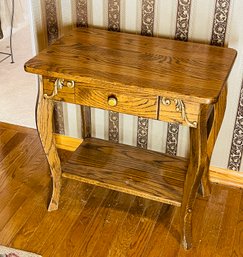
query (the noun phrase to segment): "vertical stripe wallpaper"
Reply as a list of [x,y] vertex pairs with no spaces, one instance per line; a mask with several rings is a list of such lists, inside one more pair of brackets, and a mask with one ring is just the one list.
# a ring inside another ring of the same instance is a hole
[[[44,5],[45,9],[44,9],[46,21],[46,28],[47,32],[48,44],[50,44],[54,42],[59,36],[58,16],[57,15],[57,1],[55,0],[44,0]],[[62,103],[56,103],[55,102],[54,107],[55,128],[56,133],[63,134],[65,134],[64,122],[63,111],[63,107]]]
[[87,27],[88,25],[88,15],[87,4],[87,0],[76,0],[76,26],[79,27]]
[[44,4],[45,6],[45,10],[46,22],[47,30],[48,44],[50,44],[54,42],[58,37],[59,36],[58,29],[57,11],[56,0],[45,0]]
[[[108,30],[116,32],[119,32],[120,30],[120,0],[108,0]],[[110,111],[109,114],[109,140],[117,143],[118,141],[119,143],[119,113],[114,112]]]
[[[187,41],[188,39],[189,27],[190,16],[191,4],[191,0],[178,0],[177,12],[176,23],[175,39],[178,40]],[[169,123],[168,126],[167,134],[166,149],[166,153],[172,155],[176,155],[177,153],[178,144],[179,126],[178,124]]]
[[[233,8],[234,5],[240,4],[241,0],[68,0],[73,5],[72,22],[80,27],[95,26],[118,32],[120,31],[137,33],[146,36],[160,36],[177,40],[200,42],[220,46],[231,44],[236,45],[232,40],[235,40],[237,31],[232,27],[230,22],[233,16],[237,14],[239,23],[241,18],[238,10]],[[112,112],[107,112],[97,109],[92,109],[91,113],[92,127],[92,135],[118,142],[136,145],[139,147],[152,149],[157,151],[166,152],[173,155],[187,155],[188,151],[188,128],[174,124],[168,124],[129,115],[125,115]],[[240,90],[233,95],[238,95],[239,99],[228,99],[229,108],[236,106],[235,101],[239,105],[232,110],[235,114],[235,123],[230,126],[225,121],[223,130],[231,129],[230,138],[220,137],[220,141],[216,145],[222,145],[220,152],[216,150],[213,154],[213,159],[220,167],[221,152],[224,151],[224,155],[229,157],[227,165],[224,164],[221,168],[236,170],[240,170],[242,165],[241,161],[242,157],[243,146],[243,82],[241,88],[235,88],[231,81],[237,81],[230,79],[229,86],[230,90]],[[65,31],[59,26],[64,26],[64,16],[59,15],[58,10],[58,6],[62,6],[66,0],[41,0],[44,7],[42,11],[45,20],[48,43],[52,42],[60,35],[60,31]],[[72,117],[81,115],[73,107],[64,112],[64,119],[62,107],[57,107],[56,123],[61,125],[57,130],[60,133],[65,133],[67,127],[78,126],[79,132],[68,135],[73,136],[79,136],[83,126],[74,124]],[[242,44],[238,44],[239,46],[238,63],[243,63],[242,53],[243,51],[243,35],[242,38]],[[242,72],[236,72],[233,74],[238,74],[238,83],[242,82]],[[227,145],[231,144],[230,150],[222,148],[225,144],[224,140],[227,140]],[[33,10],[34,19],[39,21],[38,12]],[[243,64],[241,64],[233,69],[239,69]],[[71,12],[72,8],[70,7],[65,12]],[[229,38],[230,42],[227,37],[230,33],[234,33]]]
[[120,30],[120,0],[108,0],[108,30],[115,31],[119,32]]
[[[155,0],[142,0],[142,4],[141,27],[141,35],[144,36],[153,36],[154,16],[154,10]],[[138,117],[137,134],[137,147],[147,149],[148,141],[149,124],[149,120],[145,118],[141,117]]]
[[237,114],[234,128],[232,142],[230,151],[228,165],[228,169],[239,171],[241,163],[242,158],[243,146],[243,80],[242,82],[242,86],[241,88]]
[[211,44],[214,45],[218,46],[222,46],[224,45],[226,32],[228,17],[230,5],[230,0],[217,0],[215,6],[215,11],[213,24],[212,33]]
[[177,14],[176,21],[176,26],[175,39],[179,40],[186,41],[188,40],[189,26],[190,17],[191,3],[192,0],[178,0]]
[[153,36],[154,17],[155,9],[155,0],[143,0],[142,3],[142,10],[141,35],[148,36]]

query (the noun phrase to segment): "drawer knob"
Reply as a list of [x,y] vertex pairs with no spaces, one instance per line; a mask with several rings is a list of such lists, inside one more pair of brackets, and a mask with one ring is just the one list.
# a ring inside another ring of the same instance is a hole
[[113,107],[117,105],[118,103],[118,101],[116,97],[112,95],[113,96],[109,96],[108,99],[108,105]]

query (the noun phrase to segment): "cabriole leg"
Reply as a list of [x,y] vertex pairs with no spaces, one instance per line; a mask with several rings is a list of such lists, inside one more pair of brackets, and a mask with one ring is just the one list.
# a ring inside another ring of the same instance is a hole
[[209,131],[208,130],[207,148],[207,152],[208,160],[206,165],[204,171],[201,183],[202,189],[202,195],[205,197],[210,195],[211,187],[210,188],[209,175],[209,166],[212,154],[217,137],[221,127],[226,107],[227,97],[227,86],[226,84],[220,95],[218,101],[214,106],[213,108],[214,108],[213,112],[214,112],[212,125]]
[[51,200],[47,211],[52,211],[58,209],[58,204],[60,195],[61,183],[61,166],[59,157],[57,152],[54,135],[53,134],[53,111],[54,105],[52,100],[46,99],[43,96],[43,86],[41,83],[39,86],[39,93],[37,107],[37,113],[36,117],[37,123],[37,127],[43,148],[47,158],[50,168],[52,177],[53,187]]
[[193,207],[196,197],[197,193],[204,170],[204,168],[207,163],[207,106],[202,105],[201,109],[197,128],[190,128],[190,159],[184,187],[183,199],[181,209],[181,227],[182,243],[184,248],[187,249],[191,248],[192,244],[192,221]]

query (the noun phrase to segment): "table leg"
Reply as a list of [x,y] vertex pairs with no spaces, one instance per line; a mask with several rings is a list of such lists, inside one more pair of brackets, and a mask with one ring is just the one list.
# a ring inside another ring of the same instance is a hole
[[184,248],[187,249],[191,248],[192,244],[192,231],[191,227],[193,208],[197,193],[204,170],[204,168],[207,163],[207,106],[202,105],[201,109],[197,128],[190,128],[190,159],[187,173],[184,188],[183,198],[182,202],[181,211],[181,227],[182,243]]
[[83,139],[91,137],[91,111],[90,107],[82,106],[81,107],[82,126],[82,137]]
[[202,179],[202,192],[203,196],[209,196],[211,191],[209,179],[209,166],[212,154],[220,128],[222,124],[223,119],[226,107],[227,97],[227,84],[222,91],[219,98],[217,103],[214,105],[213,114],[213,120],[211,128],[209,128],[207,144],[207,151],[208,159],[207,164],[204,171]]
[[54,135],[53,134],[53,114],[54,102],[51,100],[43,98],[43,86],[39,84],[39,93],[37,107],[37,113],[36,117],[37,123],[37,127],[43,148],[47,158],[50,167],[52,178],[53,185],[52,194],[51,200],[47,211],[52,211],[58,209],[58,204],[60,195],[61,183],[61,166],[59,157],[57,152]]

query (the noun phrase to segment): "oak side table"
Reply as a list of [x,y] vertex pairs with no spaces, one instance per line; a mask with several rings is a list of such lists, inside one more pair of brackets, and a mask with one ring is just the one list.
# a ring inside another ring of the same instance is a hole
[[[39,88],[39,99],[37,107],[37,125],[41,141],[49,163],[53,182],[53,192],[49,207],[49,211],[58,209],[61,184],[62,177],[73,179],[181,207],[181,240],[185,250],[192,246],[191,223],[194,204],[199,185],[204,196],[209,194],[208,168],[213,149],[223,118],[226,105],[227,89],[226,81],[236,57],[236,51],[232,49],[180,41],[122,33],[110,32],[105,30],[90,28],[81,28],[74,30],[68,35],[60,39],[25,64],[25,71],[42,75],[42,82]],[[86,115],[83,111],[83,142],[72,155],[62,168],[56,148],[53,132],[53,101],[59,101],[77,104],[88,107],[92,107],[185,125],[190,127],[190,155],[188,159],[173,156],[94,138],[87,133],[85,121]]]

